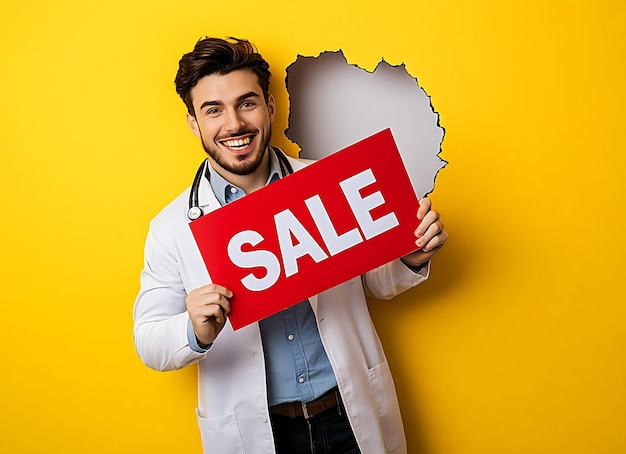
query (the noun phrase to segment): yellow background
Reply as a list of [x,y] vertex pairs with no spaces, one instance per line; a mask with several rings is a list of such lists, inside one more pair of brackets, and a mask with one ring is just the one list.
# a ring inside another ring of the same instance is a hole
[[149,218],[190,183],[203,152],[184,124],[184,106],[174,93],[173,80],[179,58],[203,35],[248,37],[273,64],[273,87],[280,109],[274,128],[276,143],[294,155],[298,149],[281,135],[287,124],[288,101],[283,71],[297,56],[342,49],[350,62],[372,70],[380,59],[406,66],[430,95],[446,132],[441,156],[450,164],[440,172],[432,198],[452,237],[434,262],[432,280],[389,303],[372,302],[372,311],[391,362],[399,392],[411,454],[626,453],[626,373],[624,201],[625,9],[623,1],[410,1],[226,2],[204,1],[51,1],[3,2],[0,17],[0,71],[2,206],[2,313],[0,317],[0,453],[139,453],[200,452],[195,416],[196,386],[195,368],[165,374],[149,370],[137,359],[132,341],[132,312]]

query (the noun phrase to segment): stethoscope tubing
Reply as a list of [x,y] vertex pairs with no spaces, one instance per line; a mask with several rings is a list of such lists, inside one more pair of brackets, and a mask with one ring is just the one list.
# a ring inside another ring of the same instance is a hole
[[[190,190],[187,215],[190,221],[196,220],[204,215],[203,211],[199,206],[199,189],[202,176],[205,174],[210,183],[210,173],[207,168],[209,164],[207,159],[205,159],[197,170]],[[281,170],[282,178],[293,173],[293,169],[286,155],[279,149],[274,147],[269,148],[274,151],[278,159]]]

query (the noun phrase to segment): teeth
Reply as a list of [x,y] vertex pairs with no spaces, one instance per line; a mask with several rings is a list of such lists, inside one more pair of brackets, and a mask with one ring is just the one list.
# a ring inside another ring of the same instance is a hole
[[246,137],[246,138],[230,140],[226,141],[223,142],[225,146],[232,148],[241,148],[246,146],[251,143],[251,139],[250,137]]

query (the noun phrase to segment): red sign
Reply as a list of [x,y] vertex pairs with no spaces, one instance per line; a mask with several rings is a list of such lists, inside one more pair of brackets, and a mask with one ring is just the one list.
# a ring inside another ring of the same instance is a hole
[[391,132],[387,129],[348,147],[192,222],[190,226],[213,282],[224,286],[233,292],[229,317],[232,327],[237,329],[287,308],[312,296],[415,250],[414,232],[418,223],[416,215],[419,205]]

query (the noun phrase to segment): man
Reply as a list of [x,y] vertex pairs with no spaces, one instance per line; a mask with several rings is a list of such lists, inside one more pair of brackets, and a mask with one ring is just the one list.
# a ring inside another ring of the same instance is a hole
[[[264,453],[406,453],[406,444],[395,390],[384,353],[367,310],[365,293],[385,300],[427,279],[430,260],[446,241],[447,233],[428,199],[423,199],[417,217],[422,220],[416,231],[417,251],[235,332],[228,323],[232,292],[210,279],[187,223],[191,188],[185,191],[152,220],[147,239],[140,289],[135,305],[135,344],[141,359],[156,370],[172,370],[199,363],[199,400],[197,414],[205,453]],[[200,39],[193,51],[181,57],[175,87],[188,108],[187,121],[192,133],[202,141],[209,166],[198,178],[197,206],[206,213],[277,180],[291,169],[298,172],[305,164],[268,145],[277,104],[269,91],[269,66],[247,40]]]

